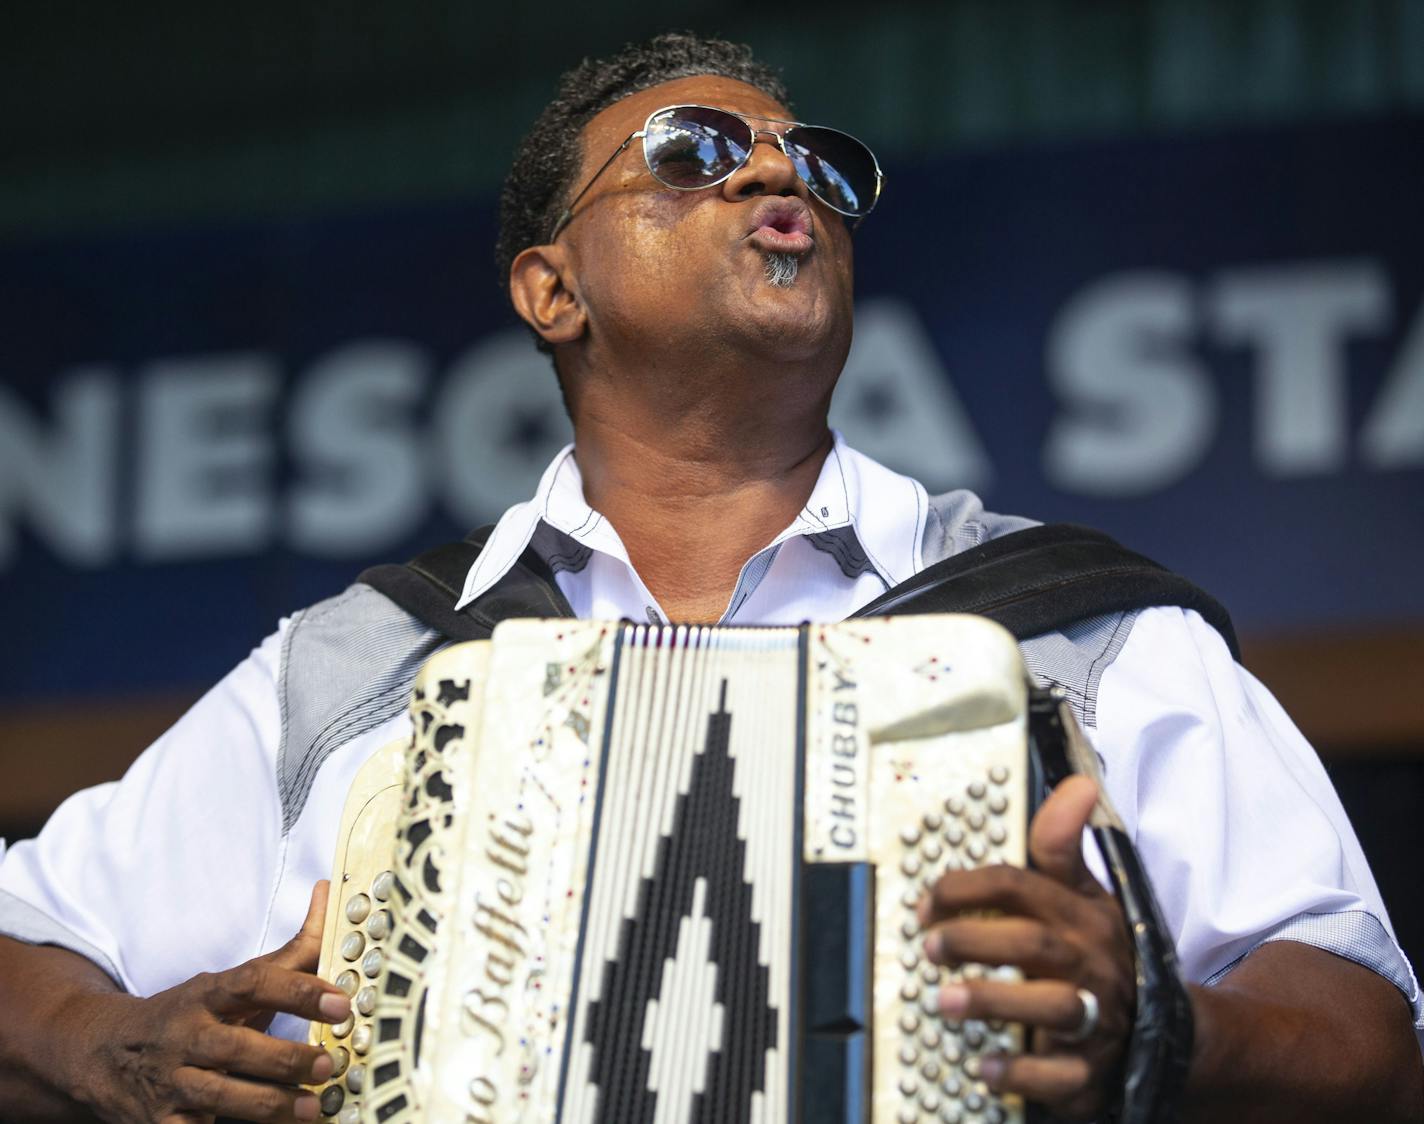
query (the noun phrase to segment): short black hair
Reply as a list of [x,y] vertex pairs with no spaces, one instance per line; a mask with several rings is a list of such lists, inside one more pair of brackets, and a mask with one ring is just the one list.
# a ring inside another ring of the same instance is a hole
[[[627,96],[671,80],[702,75],[724,76],[754,86],[789,108],[788,94],[777,72],[754,58],[750,46],[687,32],[667,32],[640,43],[627,44],[620,52],[604,58],[585,60],[561,76],[555,97],[542,111],[519,146],[501,193],[496,259],[501,286],[507,295],[512,260],[525,248],[545,242],[566,205],[582,162],[581,130],[597,113]],[[551,350],[535,333],[541,350]]]

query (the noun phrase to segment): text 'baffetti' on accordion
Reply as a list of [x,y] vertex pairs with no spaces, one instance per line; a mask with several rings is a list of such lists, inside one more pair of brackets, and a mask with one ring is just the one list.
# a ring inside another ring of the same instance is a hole
[[[382,1122],[764,1122],[1011,1122],[1025,1119],[1025,1105],[978,1080],[982,1055],[1022,1050],[1020,1026],[939,1018],[936,990],[953,977],[1019,978],[1015,968],[965,964],[951,971],[925,961],[914,906],[942,870],[1025,861],[1026,830],[1041,783],[1032,733],[1035,698],[1012,636],[981,617],[917,616],[784,628],[677,627],[570,621],[506,621],[491,639],[446,648],[421,669],[410,704],[414,738],[376,753],[355,778],[341,824],[319,971],[353,998],[352,1018],[311,1032],[338,1064],[319,1096],[328,1120]],[[1064,731],[1073,719],[1054,701],[1050,720]]]

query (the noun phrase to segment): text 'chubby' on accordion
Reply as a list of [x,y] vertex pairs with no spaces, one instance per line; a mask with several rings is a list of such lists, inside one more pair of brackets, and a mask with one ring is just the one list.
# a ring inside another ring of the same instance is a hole
[[337,1073],[320,1091],[323,1114],[338,1121],[789,1122],[1021,1121],[1025,1106],[978,1080],[982,1055],[1021,1050],[1021,1027],[938,1017],[936,989],[955,975],[1017,978],[1016,969],[963,965],[950,972],[925,961],[914,906],[940,871],[1002,862],[1022,865],[1034,784],[1028,742],[1029,684],[1013,638],[981,617],[921,616],[785,628],[662,627],[573,621],[508,621],[490,641],[456,645],[431,658],[419,676],[412,701],[413,741],[378,752],[356,777],[341,826],[320,970],[353,997],[353,1018],[311,1034],[337,1058]]

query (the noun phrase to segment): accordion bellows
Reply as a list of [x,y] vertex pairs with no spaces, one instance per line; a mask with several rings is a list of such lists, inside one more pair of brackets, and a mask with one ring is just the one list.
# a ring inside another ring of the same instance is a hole
[[320,1092],[324,1116],[342,1122],[568,1122],[1006,1122],[1024,1119],[1020,1101],[993,1095],[977,1077],[982,1055],[1021,1049],[1018,1026],[941,1020],[933,1006],[938,985],[958,975],[1017,977],[1015,970],[964,965],[951,972],[926,963],[913,907],[941,870],[1002,862],[1023,865],[1029,802],[1025,671],[1012,637],[982,617],[920,616],[784,628],[677,627],[566,621],[510,621],[489,640],[450,647],[425,664],[412,695],[413,740],[378,752],[355,779],[342,823],[319,971],[353,996],[353,1018],[333,1027],[313,1025],[312,1040],[334,1053],[339,1071]]

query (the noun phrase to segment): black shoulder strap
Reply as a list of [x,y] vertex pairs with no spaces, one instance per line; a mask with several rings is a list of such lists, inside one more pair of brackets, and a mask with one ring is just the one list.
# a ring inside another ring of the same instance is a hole
[[484,547],[494,527],[490,524],[470,532],[463,540],[440,545],[403,564],[381,564],[361,572],[357,580],[371,586],[418,619],[455,641],[486,639],[501,620],[525,617],[570,617],[574,615],[544,560],[527,548],[501,581],[470,605],[458,611],[454,608],[463,588],[464,579]]
[[[1021,639],[1062,628],[1090,616],[1170,604],[1196,610],[1223,636],[1235,657],[1240,657],[1232,622],[1224,607],[1192,583],[1097,531],[1069,524],[1036,526],[1006,535],[936,563],[860,609],[855,616],[897,615],[942,612],[974,613],[991,617]],[[385,564],[363,571],[358,580],[372,586],[408,612],[455,640],[486,639],[499,621],[519,617],[565,617],[574,615],[543,560],[528,549],[496,586],[461,612],[454,609],[465,578],[493,529],[484,526],[460,541],[436,547],[406,564]]]
[[1194,609],[1224,637],[1234,657],[1241,655],[1227,609],[1201,589],[1157,563],[1126,548],[1101,532],[1071,524],[1048,524],[1010,533],[932,565],[857,611],[856,616],[959,612],[990,616],[1020,639],[1059,629],[1092,616],[1165,605]]

